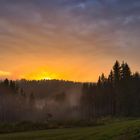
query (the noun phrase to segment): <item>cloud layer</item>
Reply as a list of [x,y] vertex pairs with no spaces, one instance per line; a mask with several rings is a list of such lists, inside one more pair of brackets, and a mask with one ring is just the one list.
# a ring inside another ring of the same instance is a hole
[[[140,34],[140,0],[46,0],[1,0],[0,3],[0,58],[1,62],[0,69],[4,68],[14,74],[13,77],[18,78],[26,73],[34,71],[43,67],[43,71],[51,71],[58,74],[60,78],[83,81],[96,80],[98,76],[98,74],[104,71],[107,73],[112,64],[116,59],[128,61],[132,65],[134,69],[140,70],[140,62],[138,62],[140,47],[139,48],[140,40],[139,38]],[[32,65],[32,69],[28,68]]]

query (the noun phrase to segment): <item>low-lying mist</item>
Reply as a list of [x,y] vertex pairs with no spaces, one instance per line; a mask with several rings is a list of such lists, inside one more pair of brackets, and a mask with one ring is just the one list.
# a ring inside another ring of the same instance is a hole
[[0,121],[6,121],[4,122],[14,121],[39,121],[58,120],[77,119],[79,116],[79,105],[81,94],[82,87],[82,83],[78,83],[66,81],[53,80],[31,81],[24,80],[16,81],[10,81],[6,80],[1,82],[0,91]]

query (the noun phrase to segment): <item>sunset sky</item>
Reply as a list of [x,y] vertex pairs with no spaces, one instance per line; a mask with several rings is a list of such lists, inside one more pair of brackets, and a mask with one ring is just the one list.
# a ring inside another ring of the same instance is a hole
[[103,72],[107,75],[116,59],[120,61],[127,61],[131,66],[133,71],[139,71],[140,69],[140,0],[0,0],[0,78],[3,78],[7,77],[13,79],[19,79],[23,78],[30,79],[61,79],[79,81],[96,81],[99,75]]

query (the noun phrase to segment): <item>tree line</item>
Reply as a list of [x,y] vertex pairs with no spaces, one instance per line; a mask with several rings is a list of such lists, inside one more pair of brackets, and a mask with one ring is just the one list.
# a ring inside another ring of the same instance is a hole
[[22,88],[20,88],[16,82],[16,81],[5,79],[5,80],[0,82],[0,122],[15,122],[19,121],[30,120],[34,121],[36,115],[36,118],[40,118],[38,116],[38,111],[35,107],[35,98],[33,93],[31,93],[27,96]]
[[138,72],[132,73],[130,68],[128,64],[124,62],[123,61],[121,65],[118,61],[116,61],[108,77],[106,77],[103,73],[99,78],[99,79],[97,83],[84,83],[82,89],[82,94],[80,104],[81,110],[81,114],[82,118],[87,119],[93,119],[106,116],[112,116],[119,117],[117,116],[130,117],[139,117],[140,115],[140,75]]
[[[78,113],[76,105],[78,104],[77,98],[79,98],[82,85],[81,83],[71,82],[72,81],[54,80],[42,80],[38,81],[32,80],[34,81],[23,80],[15,81],[6,79],[1,81],[0,82],[0,122],[15,122],[26,121],[43,122],[47,122],[51,119],[52,120],[60,120],[69,119],[77,117],[77,113]],[[69,115],[68,112],[72,112]]]
[[32,121],[40,121],[42,122],[50,120],[59,120],[63,121],[67,119],[89,120],[93,120],[97,118],[109,116],[116,117],[140,117],[140,75],[138,72],[132,73],[132,72],[128,64],[124,62],[120,63],[116,61],[110,73],[107,77],[102,73],[97,82],[98,83],[80,83],[65,81],[53,80],[45,81],[47,80],[37,81],[30,81],[26,80],[14,81],[6,79],[0,82],[0,122],[6,122],[25,121],[23,120]]

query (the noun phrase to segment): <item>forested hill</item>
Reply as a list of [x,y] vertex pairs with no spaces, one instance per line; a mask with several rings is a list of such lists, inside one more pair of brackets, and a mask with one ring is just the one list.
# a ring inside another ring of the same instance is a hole
[[133,73],[130,68],[128,64],[123,62],[121,65],[118,61],[116,61],[108,77],[103,74],[99,77],[98,83],[81,83],[66,81],[53,80],[31,81],[24,80],[16,81],[12,81],[7,79],[3,81],[1,81],[0,86],[0,121],[9,121],[28,120],[37,121],[35,120],[45,121],[51,118],[53,120],[76,119],[81,120],[96,120],[96,118],[111,116],[114,117],[140,117],[140,74],[137,72]]
[[82,85],[82,83],[78,82],[67,81],[61,80],[42,80],[38,81],[32,80],[34,81],[23,80],[19,80],[21,81],[17,81],[17,84],[24,93],[28,95],[31,93],[33,93],[36,97],[41,98],[47,97],[63,93],[69,94],[73,94],[73,93],[77,94],[81,93]]

